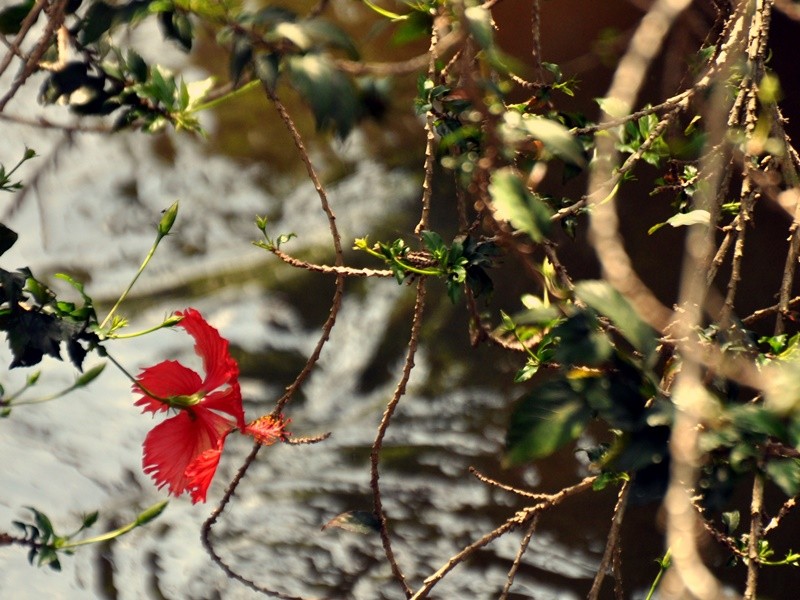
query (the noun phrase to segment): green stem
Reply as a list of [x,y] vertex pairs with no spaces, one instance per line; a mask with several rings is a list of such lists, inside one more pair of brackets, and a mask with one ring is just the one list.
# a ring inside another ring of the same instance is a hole
[[171,399],[167,398],[161,397],[147,389],[114,358],[106,350],[105,356],[140,390],[147,396],[171,406]]
[[194,113],[214,108],[223,103],[246,93],[260,86],[261,84],[260,80],[254,80],[220,97],[196,106],[187,112]]
[[422,269],[411,266],[404,263],[396,257],[392,257],[392,261],[400,267],[405,270],[416,274],[428,276],[439,276],[444,273],[440,270]]
[[131,282],[112,308],[98,328],[102,330],[110,320],[116,311],[125,299],[144,270],[152,258],[160,242],[165,236],[167,235],[159,231],[155,241]]
[[169,319],[151,328],[132,333],[122,334],[107,334],[106,339],[129,339],[145,335],[167,327],[171,327],[177,323],[174,319]]
[[658,562],[660,568],[645,599],[646,600],[651,600],[658,586],[663,575],[669,566],[670,565],[671,549],[667,549],[667,550],[663,557]]
[[136,528],[145,524],[157,517],[162,513],[168,503],[166,500],[151,507],[139,515],[133,522],[114,530],[100,535],[75,542],[69,542],[62,545],[58,546],[59,550],[71,549],[80,546],[107,541],[125,534]]
[[524,349],[530,358],[534,360],[538,363],[538,358],[533,352],[523,341],[520,337],[516,328],[516,326],[513,331],[514,336],[517,341]]

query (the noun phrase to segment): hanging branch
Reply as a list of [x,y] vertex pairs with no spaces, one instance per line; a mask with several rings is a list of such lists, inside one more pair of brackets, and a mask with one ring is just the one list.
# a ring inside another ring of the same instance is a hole
[[615,587],[621,584],[621,573],[619,568],[620,536],[621,527],[626,509],[631,487],[631,480],[624,480],[618,494],[618,499],[614,509],[611,526],[603,555],[592,585],[586,600],[598,600],[604,578],[612,563],[617,563],[613,570],[615,581]]
[[407,384],[414,366],[414,359],[418,347],[425,302],[425,277],[420,277],[417,283],[416,299],[413,314],[411,330],[407,352],[401,376],[391,399],[384,410],[370,454],[370,488],[373,494],[374,512],[379,524],[380,535],[386,557],[390,565],[394,578],[400,583],[407,597],[411,595],[411,590],[402,571],[397,563],[392,547],[387,524],[387,519],[383,506],[379,482],[380,474],[379,470],[380,452],[392,417],[401,399],[405,394]]

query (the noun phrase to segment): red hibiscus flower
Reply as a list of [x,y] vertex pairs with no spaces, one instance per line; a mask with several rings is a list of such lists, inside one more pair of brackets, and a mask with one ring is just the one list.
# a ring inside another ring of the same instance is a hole
[[235,429],[245,432],[245,424],[240,387],[238,382],[239,368],[229,353],[228,342],[193,309],[189,308],[183,313],[175,313],[183,318],[179,323],[195,340],[195,351],[201,357],[205,373],[204,377],[176,361],[166,361],[142,370],[132,390],[141,397],[135,404],[143,407],[143,411],[155,413],[175,409],[177,413],[152,429],[144,440],[143,465],[145,473],[150,474],[160,488],[168,486],[169,493],[178,496],[185,491],[190,491],[194,503],[205,501],[207,491],[216,469],[226,436]]

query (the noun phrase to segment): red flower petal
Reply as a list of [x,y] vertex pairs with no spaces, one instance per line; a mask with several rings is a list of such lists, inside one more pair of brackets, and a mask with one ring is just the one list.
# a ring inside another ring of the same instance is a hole
[[242,403],[242,399],[240,387],[237,381],[233,381],[228,389],[211,393],[204,398],[198,407],[204,410],[211,410],[226,413],[236,420],[236,426],[243,432],[245,428],[244,413]]
[[217,330],[209,325],[198,311],[188,307],[184,313],[179,312],[175,314],[183,317],[179,324],[196,340],[195,351],[202,359],[206,376],[203,382],[203,390],[212,391],[238,377],[239,371],[237,363],[230,355],[228,341],[221,337]]
[[[172,396],[185,395],[189,396],[201,390],[202,382],[200,375],[176,361],[164,361],[156,365],[143,369],[137,381],[150,392],[158,396],[166,398]],[[133,385],[133,392],[142,396],[134,405],[143,406],[143,411],[156,412],[169,409],[169,405],[146,395],[138,386]]]
[[185,476],[189,480],[186,489],[190,491],[193,503],[202,502],[206,502],[207,491],[210,485],[220,460],[222,451],[222,446],[207,450],[200,454],[195,460],[190,463],[185,472]]
[[204,452],[211,449],[221,451],[225,436],[235,427],[233,422],[209,410],[183,409],[175,416],[168,419],[151,430],[145,439],[143,457],[143,470],[155,480],[159,489],[168,485],[169,493],[178,496],[193,484],[186,474],[187,468]]

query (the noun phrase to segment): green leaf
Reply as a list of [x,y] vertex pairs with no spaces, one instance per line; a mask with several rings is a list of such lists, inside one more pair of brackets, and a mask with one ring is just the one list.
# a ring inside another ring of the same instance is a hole
[[0,11],[0,34],[7,35],[16,35],[20,31],[22,22],[30,12],[34,5],[34,0],[25,0],[27,1],[9,6]]
[[549,208],[538,196],[531,193],[517,173],[509,166],[492,173],[489,190],[497,216],[501,219],[509,222],[515,228],[527,234],[534,242],[541,242],[549,232],[551,212]]
[[523,397],[512,414],[506,438],[507,449],[505,463],[509,465],[521,465],[548,456],[580,435],[591,418],[592,411],[567,380],[548,381],[536,388]]
[[167,11],[159,13],[159,22],[165,37],[176,42],[180,47],[186,51],[191,50],[193,42],[193,25],[189,16],[185,13],[181,11]]
[[302,56],[291,56],[286,63],[292,84],[311,107],[319,130],[333,126],[340,137],[345,138],[355,123],[358,112],[357,93],[355,87],[347,76],[336,69],[328,58],[321,55],[310,54]]
[[280,72],[279,70],[280,64],[280,56],[276,53],[262,53],[257,55],[254,61],[254,69],[256,77],[270,90],[274,92]]
[[671,217],[665,222],[656,224],[648,229],[648,234],[652,234],[668,224],[675,228],[685,226],[700,224],[708,226],[710,223],[710,213],[705,210],[699,209],[685,213],[679,213]]
[[619,331],[628,341],[638,351],[647,359],[653,358],[658,342],[653,330],[641,320],[631,306],[616,289],[606,282],[602,281],[582,281],[575,286],[575,295],[598,313],[611,319]]
[[800,493],[800,460],[792,458],[777,458],[769,461],[766,466],[766,471],[771,481],[777,485],[788,497],[792,498],[796,496]]
[[583,167],[587,164],[583,154],[583,148],[579,142],[564,125],[554,120],[530,114],[521,115],[514,111],[509,111],[506,115],[506,123],[510,126],[521,130],[534,139],[541,141],[548,152],[569,164],[579,167]]
[[595,316],[585,311],[575,314],[553,329],[551,333],[554,339],[559,340],[553,357],[555,361],[568,365],[576,365],[593,367],[601,365],[609,359],[613,352],[613,348],[606,334],[600,329]]
[[721,516],[724,528],[724,532],[728,535],[732,535],[738,528],[740,523],[740,515],[739,511],[731,511],[729,512],[723,512]]
[[347,511],[335,517],[321,527],[323,530],[333,527],[356,533],[367,534],[375,533],[380,531],[380,522],[372,512],[362,511]]
[[106,33],[111,28],[120,13],[117,8],[103,1],[99,1],[92,4],[87,11],[82,23],[78,38],[79,43],[84,46],[92,44],[98,41],[102,35]]

